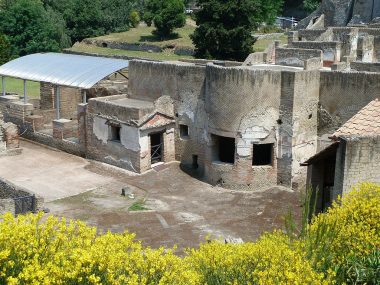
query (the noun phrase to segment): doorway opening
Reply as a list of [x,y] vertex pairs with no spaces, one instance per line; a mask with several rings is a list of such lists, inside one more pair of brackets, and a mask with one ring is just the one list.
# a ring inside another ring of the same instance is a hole
[[163,133],[153,133],[155,134],[150,134],[151,154],[151,164],[153,164],[164,161],[163,160]]

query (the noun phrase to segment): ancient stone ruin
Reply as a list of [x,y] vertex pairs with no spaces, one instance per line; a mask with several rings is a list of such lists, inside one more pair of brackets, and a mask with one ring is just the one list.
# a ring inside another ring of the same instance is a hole
[[19,138],[19,133],[17,125],[14,124],[10,122],[7,122],[7,123],[0,119],[0,155],[3,154],[15,154],[21,152]]
[[[0,106],[6,120],[18,124],[24,137],[82,156],[105,162],[138,173],[143,173],[163,163],[179,161],[184,169],[212,184],[233,188],[263,189],[276,185],[297,188],[304,187],[307,181],[308,171],[301,164],[331,145],[330,136],[367,104],[379,97],[380,83],[380,29],[375,22],[380,8],[372,1],[350,1],[330,0],[324,1],[319,9],[295,31],[290,31],[286,46],[275,41],[265,52],[251,54],[243,64],[194,60],[171,62],[157,62],[138,60],[130,61],[127,71],[109,76],[96,86],[87,89],[60,86],[60,100],[57,100],[57,85],[47,82],[41,82],[41,99],[21,102],[18,98],[6,96],[0,97]],[[332,164],[329,178],[319,174],[319,184],[324,189],[338,186],[337,168]],[[367,6],[372,11],[370,15],[360,13]],[[342,188],[335,188],[334,193],[342,192]],[[360,26],[355,15],[361,15]]]

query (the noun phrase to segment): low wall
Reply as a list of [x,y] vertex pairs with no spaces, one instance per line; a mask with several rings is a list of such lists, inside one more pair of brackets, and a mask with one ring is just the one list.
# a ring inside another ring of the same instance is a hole
[[275,54],[275,63],[278,65],[294,66],[299,67],[304,67],[305,65],[304,61],[311,59],[315,59],[313,58],[319,59],[320,65],[319,67],[323,66],[322,65],[322,50],[310,49],[288,48],[277,48]]
[[380,63],[375,63],[357,62],[351,62],[350,66],[351,68],[351,70],[367,72],[380,72]]
[[165,48],[174,49],[174,53],[178,55],[186,55],[190,56],[194,55],[194,48],[190,47],[182,46],[167,46],[161,47],[153,44],[139,43],[135,43],[121,42],[105,40],[97,39],[84,39],[82,42],[85,44],[106,48],[137,51],[149,52],[153,52],[157,53],[162,52]]
[[0,179],[0,214],[5,214],[7,211],[15,215],[18,211],[16,208],[16,204],[15,199],[23,197],[33,196],[32,202],[26,210],[26,211],[30,211],[34,212],[43,210],[44,200],[42,197],[36,195],[21,187],[17,186],[10,182],[1,178]]

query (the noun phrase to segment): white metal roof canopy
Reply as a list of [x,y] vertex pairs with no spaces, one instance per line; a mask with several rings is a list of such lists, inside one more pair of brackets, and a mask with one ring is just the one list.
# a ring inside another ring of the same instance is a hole
[[42,82],[46,82],[58,85],[88,89],[92,87],[101,80],[113,73],[128,67],[129,61],[126,60],[87,56],[57,53],[37,53],[18,58],[0,66],[0,76],[12,77],[21,79]]

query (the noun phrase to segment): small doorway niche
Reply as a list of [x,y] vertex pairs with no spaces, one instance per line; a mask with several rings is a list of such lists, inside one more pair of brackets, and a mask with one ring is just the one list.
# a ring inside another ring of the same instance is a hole
[[111,124],[110,129],[110,139],[111,141],[120,142],[121,138],[120,134],[121,130],[121,127],[119,126],[112,126]]
[[187,139],[189,136],[189,129],[187,125],[180,124],[179,126],[180,132],[180,138],[185,139]]
[[252,165],[255,166],[263,166],[267,165],[269,166],[273,165],[273,144],[254,144],[253,147],[253,152]]
[[235,160],[235,138],[225,137],[221,136],[213,135],[214,144],[213,149],[213,160],[231,164],[234,164]]
[[164,161],[163,160],[163,133],[153,133],[155,134],[150,134],[151,154],[151,164],[153,164]]

